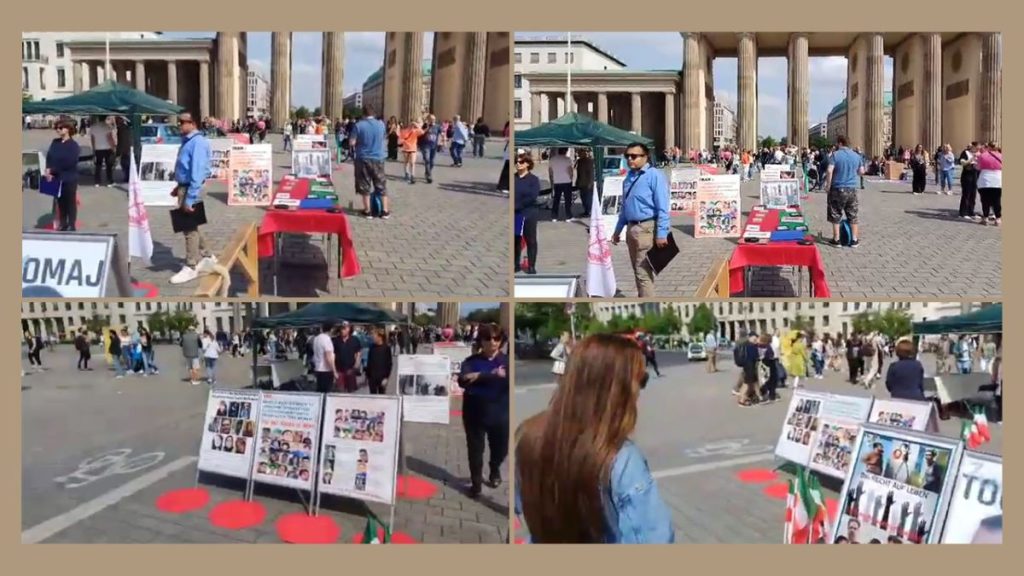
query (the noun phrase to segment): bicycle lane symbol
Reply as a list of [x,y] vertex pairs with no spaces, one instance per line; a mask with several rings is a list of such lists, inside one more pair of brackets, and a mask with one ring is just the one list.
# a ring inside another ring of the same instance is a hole
[[685,449],[684,453],[687,457],[694,458],[705,458],[715,456],[743,456],[764,454],[769,453],[774,451],[774,447],[760,444],[750,444],[750,439],[725,439],[706,444],[696,448]]
[[164,459],[166,453],[160,452],[152,452],[128,458],[132,451],[131,449],[118,449],[109,451],[82,461],[74,472],[64,476],[54,478],[54,482],[61,484],[66,488],[78,488],[110,476],[131,474],[156,465]]

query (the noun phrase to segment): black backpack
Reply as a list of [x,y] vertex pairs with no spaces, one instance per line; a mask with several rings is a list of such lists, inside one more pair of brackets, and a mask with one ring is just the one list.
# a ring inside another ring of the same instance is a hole
[[736,366],[741,367],[745,367],[747,360],[747,353],[748,343],[744,342],[739,344],[735,347],[733,355]]

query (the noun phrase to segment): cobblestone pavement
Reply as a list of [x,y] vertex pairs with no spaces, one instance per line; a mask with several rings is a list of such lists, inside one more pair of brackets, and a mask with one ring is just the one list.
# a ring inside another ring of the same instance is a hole
[[[128,238],[127,188],[125,184],[119,184],[114,187],[94,186],[92,164],[80,164],[81,177],[77,194],[79,203],[77,218],[77,231],[82,232],[108,234],[117,234],[117,241],[120,248],[123,262],[127,266]],[[31,231],[45,228],[49,231],[54,215],[54,203],[51,197],[40,194],[38,190],[22,188],[22,230]],[[22,150],[38,150],[45,151],[53,137],[53,132],[46,130],[22,131]],[[78,142],[82,145],[87,145],[89,140],[79,137]],[[115,178],[119,178],[119,174],[115,174]]]
[[[819,244],[833,298],[944,297],[992,297],[1002,295],[1001,229],[958,219],[959,188],[953,196],[930,193],[915,197],[906,183],[866,178],[866,189],[860,193],[861,246],[855,249],[839,248]],[[657,296],[692,297],[715,261],[730,255],[738,239],[694,239],[692,216],[679,216],[672,218],[672,228],[681,253],[657,279],[655,289]],[[539,251],[537,269],[540,274],[586,274],[587,222],[558,223],[547,220],[538,224]],[[797,297],[796,281],[803,280],[803,296],[808,296],[806,270],[799,273],[787,268],[756,268],[750,297]],[[831,227],[826,220],[826,194],[812,192],[804,205],[811,233],[825,243],[831,236]],[[619,289],[628,297],[638,295],[624,242],[612,248],[614,268]],[[759,201],[759,181],[743,182],[741,189],[745,214]],[[539,165],[535,173],[546,179],[546,165]],[[582,215],[582,206],[577,199],[573,213]],[[929,193],[937,188],[930,184]]]
[[[297,492],[258,486],[254,498],[266,508],[267,516],[258,527],[236,531],[213,527],[207,516],[216,503],[241,498],[244,482],[203,480],[201,486],[209,490],[212,502],[200,511],[177,515],[163,513],[154,506],[158,497],[169,491],[193,486],[207,394],[206,386],[190,386],[185,380],[184,363],[176,346],[158,346],[157,362],[163,370],[158,376],[115,379],[94,347],[94,372],[77,372],[74,367],[76,356],[69,346],[60,346],[55,353],[44,352],[45,373],[30,373],[22,379],[22,528],[25,534],[45,536],[43,542],[78,543],[280,543],[275,526],[280,517],[305,510]],[[475,502],[461,491],[468,480],[465,440],[460,417],[454,416],[450,425],[405,424],[406,474],[428,481],[440,489],[427,501],[398,500],[394,529],[424,543],[500,543],[508,540],[508,482],[497,490],[485,487],[483,496]],[[343,528],[339,542],[350,542],[364,530],[367,506],[358,501],[324,498],[321,514],[333,519]],[[118,449],[125,459],[146,457],[145,465],[129,466],[127,472],[116,473],[127,461],[93,474],[92,480],[55,481],[74,473],[83,461]],[[251,359],[223,356],[217,371],[223,387],[242,388],[248,384]],[[371,503],[368,508],[386,523],[388,507]]]
[[[754,468],[774,468],[785,462],[774,457],[774,448],[780,434],[792,388],[781,389],[782,402],[754,408],[739,408],[730,392],[738,376],[738,368],[732,365],[731,353],[722,352],[719,356],[719,373],[709,374],[704,363],[681,364],[661,369],[665,377],[652,379],[640,398],[638,423],[633,438],[645,455],[657,481],[659,493],[671,509],[678,543],[781,543],[786,500],[767,497],[762,491],[768,484],[743,484],[736,478],[739,471]],[[516,426],[526,418],[544,409],[554,388],[553,384],[515,387],[513,411]],[[846,383],[844,373],[828,373],[823,380],[808,380],[806,389],[858,396],[872,393]],[[1004,439],[1003,427],[996,425],[992,427],[993,440],[982,450],[1002,455]],[[940,420],[940,433],[946,436],[959,437],[960,419]],[[826,497],[835,499],[842,485],[830,481],[822,483]],[[883,382],[872,391],[878,398],[889,398]],[[780,471],[773,484],[785,482],[790,476]],[[927,356],[923,361],[927,372],[934,363],[933,358]],[[519,527],[516,539],[526,536],[525,528]]]

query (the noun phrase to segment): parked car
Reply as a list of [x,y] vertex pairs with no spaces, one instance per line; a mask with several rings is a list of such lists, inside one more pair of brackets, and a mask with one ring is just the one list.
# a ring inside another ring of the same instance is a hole
[[688,361],[703,360],[707,360],[708,356],[707,351],[704,345],[700,343],[691,343],[687,350],[687,357]]
[[145,124],[141,126],[142,130],[141,139],[142,144],[181,144],[181,134],[178,126],[174,125],[159,123]]
[[602,173],[604,178],[620,176],[625,176],[628,171],[628,165],[626,159],[620,152],[616,154],[609,154],[605,156],[603,160]]

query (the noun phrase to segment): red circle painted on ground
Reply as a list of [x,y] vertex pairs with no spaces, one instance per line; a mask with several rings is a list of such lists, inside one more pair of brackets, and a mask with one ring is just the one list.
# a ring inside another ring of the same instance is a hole
[[760,468],[755,469],[749,469],[740,471],[736,475],[740,482],[748,484],[761,484],[773,481],[777,478],[777,474],[773,469]]
[[157,498],[156,503],[157,509],[163,512],[171,514],[182,514],[200,509],[206,506],[210,499],[209,493],[206,489],[195,487],[170,491],[163,494]]
[[426,480],[414,476],[404,475],[400,475],[398,478],[397,490],[399,497],[411,500],[426,500],[436,495],[439,490],[436,485]]
[[784,500],[788,497],[789,489],[788,483],[783,482],[773,484],[763,489],[763,491],[766,496],[776,499]]
[[[398,531],[400,532],[393,532],[391,538],[391,544],[416,544],[420,543],[406,533]],[[353,539],[352,542],[356,544],[363,544],[363,533],[359,532]],[[383,539],[384,535],[384,532],[382,528],[378,527],[377,534],[379,539]]]
[[825,498],[825,504],[828,516],[829,519],[833,521],[838,518],[839,506],[837,499]]
[[342,529],[330,516],[311,516],[305,513],[298,512],[290,514],[281,517],[276,524],[278,536],[283,542],[297,544],[329,544],[337,542],[341,535]]
[[144,282],[136,282],[131,285],[134,292],[134,297],[144,298],[148,299],[157,298],[159,295],[159,290],[156,285]]
[[515,544],[526,544],[525,539],[521,538],[516,538],[514,541]]
[[266,516],[266,510],[262,505],[256,502],[248,502],[241,500],[233,500],[221,503],[212,509],[209,515],[210,522],[216,527],[232,530],[240,530],[256,526],[262,523]]

